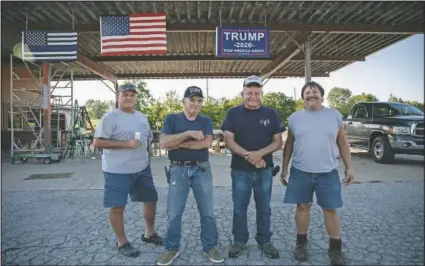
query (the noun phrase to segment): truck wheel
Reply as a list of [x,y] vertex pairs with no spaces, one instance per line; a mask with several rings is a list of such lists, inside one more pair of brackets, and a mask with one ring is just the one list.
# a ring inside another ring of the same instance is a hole
[[44,160],[44,164],[51,164],[52,162],[51,158],[45,158]]
[[372,145],[371,149],[373,158],[376,162],[385,164],[389,164],[393,163],[394,159],[394,154],[391,148],[388,138],[385,136],[379,136],[374,139]]

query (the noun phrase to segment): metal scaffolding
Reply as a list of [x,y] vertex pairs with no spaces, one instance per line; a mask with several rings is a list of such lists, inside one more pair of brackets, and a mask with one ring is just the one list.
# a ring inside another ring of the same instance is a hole
[[[51,112],[51,133],[53,148],[61,148],[65,146],[67,134],[62,134],[68,130],[66,121],[71,116],[70,113],[73,107],[73,71],[70,66],[62,62],[54,66],[54,71],[52,75],[52,65],[49,64],[49,85],[50,94],[43,90],[42,79],[42,70],[40,65],[10,54],[10,79],[9,114],[10,120],[7,126],[10,128],[11,140],[10,153],[12,157],[16,153],[30,153],[45,152],[51,147],[46,147],[44,140],[44,108],[50,104]],[[69,81],[62,81],[62,77],[67,75],[71,77]],[[50,99],[46,99],[45,95],[50,95]],[[15,122],[19,127],[15,128]],[[66,82],[66,85],[60,84]]]
[[[73,112],[74,104],[74,97],[73,92],[74,88],[73,75],[73,69],[67,64],[62,62],[61,64],[56,66],[53,72],[50,76],[51,100],[51,129],[52,143],[57,148],[63,149],[66,145],[69,132],[71,130],[70,126],[71,113]],[[70,79],[63,82],[62,78],[68,75]]]

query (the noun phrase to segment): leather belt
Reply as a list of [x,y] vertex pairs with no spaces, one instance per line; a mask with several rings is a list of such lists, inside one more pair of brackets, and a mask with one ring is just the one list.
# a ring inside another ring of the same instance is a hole
[[170,162],[172,165],[189,166],[193,166],[201,164],[205,162],[206,161],[175,161],[171,160]]

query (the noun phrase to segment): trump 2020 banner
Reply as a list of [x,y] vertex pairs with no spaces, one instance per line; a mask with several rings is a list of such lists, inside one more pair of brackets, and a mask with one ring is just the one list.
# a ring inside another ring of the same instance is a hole
[[245,57],[249,58],[254,57],[259,58],[270,57],[270,28],[266,27],[262,28],[257,28],[243,27],[239,28],[235,27],[230,27],[220,26],[216,28],[216,57]]

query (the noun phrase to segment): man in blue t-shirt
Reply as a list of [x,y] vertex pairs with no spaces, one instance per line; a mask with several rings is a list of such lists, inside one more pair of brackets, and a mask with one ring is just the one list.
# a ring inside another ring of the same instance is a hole
[[184,112],[173,114],[169,114],[165,119],[160,140],[160,147],[169,150],[168,155],[170,161],[169,176],[169,186],[167,204],[168,227],[164,244],[167,251],[158,259],[157,265],[169,265],[179,254],[181,235],[181,229],[182,217],[185,207],[189,191],[191,186],[196,201],[201,218],[201,242],[203,247],[203,251],[212,262],[220,263],[225,260],[216,248],[218,240],[216,221],[214,214],[213,201],[213,189],[211,168],[209,162],[209,152],[208,150],[212,143],[213,137],[213,129],[212,120],[206,116],[199,115],[203,101],[203,94],[201,88],[194,86],[186,88],[183,101],[184,107]]
[[234,209],[233,216],[233,227],[234,243],[229,251],[229,257],[234,258],[240,255],[249,238],[247,223],[247,210],[253,189],[257,213],[256,217],[257,227],[256,241],[267,256],[274,259],[279,258],[279,253],[270,241],[271,236],[270,225],[271,208],[270,203],[273,179],[272,174],[273,162],[272,153],[282,147],[282,138],[281,134],[285,129],[276,111],[262,105],[262,79],[257,76],[250,76],[244,80],[242,96],[244,103],[229,110],[222,126],[224,133],[226,146],[232,151],[231,171],[232,183],[232,193]]

